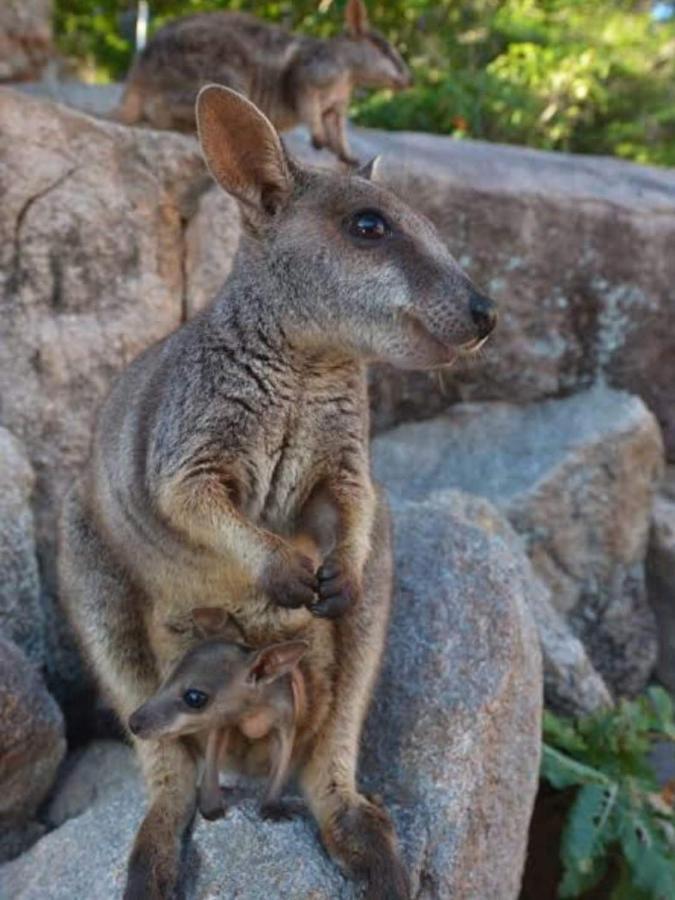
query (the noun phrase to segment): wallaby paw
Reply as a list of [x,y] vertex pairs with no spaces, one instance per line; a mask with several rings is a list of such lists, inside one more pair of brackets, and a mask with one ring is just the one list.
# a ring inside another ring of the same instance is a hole
[[318,599],[310,608],[311,613],[317,617],[328,618],[336,618],[342,615],[353,605],[357,598],[358,592],[352,580],[345,572],[343,565],[336,556],[330,555],[317,572],[318,590]]
[[315,136],[312,136],[311,141],[312,147],[317,150],[322,150],[327,146],[326,141]]
[[279,822],[292,820],[295,816],[295,811],[287,803],[279,802],[269,802],[261,805],[260,812],[261,817],[265,820],[275,822]]
[[351,168],[359,167],[360,161],[356,157],[349,155],[340,155],[339,160],[347,166]]
[[309,606],[316,600],[317,580],[312,560],[290,548],[284,548],[276,551],[273,555],[261,579],[262,587],[273,604],[289,608],[298,608],[302,606]]
[[209,805],[205,804],[200,806],[200,812],[203,818],[208,821],[215,821],[224,817],[227,811],[227,807],[222,803],[217,805]]

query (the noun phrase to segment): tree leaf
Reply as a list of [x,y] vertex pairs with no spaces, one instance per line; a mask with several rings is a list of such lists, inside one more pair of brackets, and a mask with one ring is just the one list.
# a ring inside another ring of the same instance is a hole
[[559,887],[559,897],[564,898],[575,898],[598,882],[605,870],[607,849],[614,837],[613,815],[619,788],[615,785],[587,784],[580,788],[570,810],[562,836],[561,849],[561,859],[564,871],[563,879]]
[[541,772],[542,777],[549,781],[557,789],[562,789],[573,786],[592,784],[607,786],[611,781],[600,771],[577,761],[545,743],[542,749]]

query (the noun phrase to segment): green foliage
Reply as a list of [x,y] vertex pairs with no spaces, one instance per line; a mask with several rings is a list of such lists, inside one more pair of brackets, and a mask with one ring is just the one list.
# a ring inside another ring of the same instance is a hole
[[655,740],[675,740],[675,727],[672,698],[661,688],[650,688],[646,695],[633,701],[622,700],[616,708],[576,721],[565,720],[545,712],[541,776],[558,790],[575,788],[576,792],[566,820],[561,846],[563,877],[559,887],[559,898],[578,898],[600,881],[612,862],[617,873],[610,900],[669,900],[675,896],[675,815],[672,785],[660,792],[647,756]]
[[[422,130],[571,151],[610,154],[645,162],[675,165],[675,19],[658,23],[649,16],[650,4],[636,0],[389,0],[368,0],[371,19],[401,50],[415,74],[415,87],[404,93],[380,92],[356,97],[352,112],[358,123],[386,128]],[[89,72],[104,78],[122,78],[132,56],[131,36],[123,34],[124,14],[137,5],[129,0],[56,0],[56,23],[61,49]],[[327,36],[340,30],[345,0],[150,0],[153,28],[178,15],[221,8],[244,10],[309,34]]]

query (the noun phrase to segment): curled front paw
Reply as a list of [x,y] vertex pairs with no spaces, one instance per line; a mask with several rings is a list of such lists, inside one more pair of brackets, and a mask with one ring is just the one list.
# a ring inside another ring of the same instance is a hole
[[318,600],[309,608],[314,616],[326,618],[336,618],[344,614],[355,602],[359,593],[355,578],[349,574],[346,567],[337,555],[329,555],[317,572],[318,593]]
[[263,804],[260,809],[260,814],[263,819],[268,821],[277,822],[289,821],[294,818],[295,812],[289,804],[279,801],[274,802],[267,802]]
[[273,555],[262,577],[262,586],[272,603],[286,608],[297,608],[301,606],[310,606],[316,600],[317,582],[314,564],[309,558],[291,548],[280,548]]

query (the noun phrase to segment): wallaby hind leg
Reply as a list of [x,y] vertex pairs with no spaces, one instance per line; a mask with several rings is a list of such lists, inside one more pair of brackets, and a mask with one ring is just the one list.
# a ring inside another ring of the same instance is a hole
[[327,146],[327,138],[325,127],[318,95],[315,90],[309,90],[298,98],[297,105],[299,119],[307,126],[310,132],[312,143],[315,149],[322,149]]
[[182,851],[196,810],[196,763],[183,741],[137,741],[136,744],[150,798],[150,805],[137,833],[129,860],[124,900],[164,900],[180,896],[180,874]]
[[324,114],[324,125],[328,148],[343,162],[347,165],[352,166],[357,166],[359,162],[357,158],[353,156],[348,141],[346,127],[346,110],[342,110],[337,108],[332,108]]
[[336,654],[340,664],[336,677],[335,696],[331,715],[315,742],[310,759],[301,774],[301,784],[308,803],[319,824],[324,843],[335,860],[350,874],[367,878],[367,897],[371,900],[405,900],[411,896],[407,876],[399,857],[393,825],[386,811],[358,792],[356,784],[356,770],[360,735],[384,643],[391,595],[391,545],[389,513],[385,501],[380,494],[373,535],[372,549],[364,574],[364,591],[360,602],[335,623],[337,634]]
[[[140,608],[143,599],[116,566],[106,546],[82,513],[78,496],[75,489],[66,500],[62,519],[59,561],[60,593],[83,647],[102,685],[125,725],[131,712],[156,691],[159,679]],[[130,861],[125,900],[167,900],[178,880],[182,842],[194,813],[195,802],[196,764],[182,743],[175,741],[136,743],[149,791],[150,806],[136,838]]]

